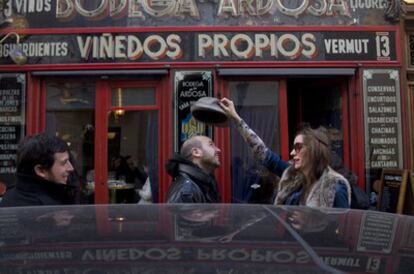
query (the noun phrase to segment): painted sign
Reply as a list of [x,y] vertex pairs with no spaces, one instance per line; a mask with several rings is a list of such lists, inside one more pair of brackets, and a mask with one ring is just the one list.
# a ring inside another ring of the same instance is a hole
[[[21,43],[20,47],[28,59],[27,64],[51,64],[137,62],[193,62],[264,61],[315,62],[319,61],[328,62],[346,61],[362,63],[367,62],[386,62],[397,61],[396,44],[396,33],[392,31],[289,31],[261,32],[255,31],[233,32],[170,32],[148,33],[144,32],[130,33],[108,33],[61,35],[35,35],[27,36]],[[13,64],[9,54],[17,45],[13,42],[0,44],[0,64]]]
[[402,137],[401,121],[399,71],[394,69],[368,69],[363,71],[363,87],[364,107],[366,168],[376,169],[389,168],[402,168],[403,164]]
[[200,135],[205,135],[212,138],[212,127],[200,122],[196,121],[192,114],[190,109],[192,104],[200,98],[208,96],[212,96],[212,75],[211,71],[177,71],[175,74],[174,86],[175,98],[174,102],[176,102],[174,118],[176,116],[175,127],[175,135],[177,140],[175,142],[175,151],[178,151],[184,141],[193,136]]
[[[144,0],[140,1],[134,0],[105,0],[91,1],[69,0],[5,0],[3,5],[2,14],[4,18],[23,16],[31,28],[59,28],[78,27],[82,28],[99,27],[183,26],[195,26],[200,25],[209,26],[229,26],[296,25],[386,25],[390,23],[385,20],[385,15],[390,12],[389,0],[298,0],[294,1],[288,0],[215,0]],[[400,5],[391,8],[399,9]]]
[[25,126],[25,74],[0,74],[0,181],[7,183],[11,181],[8,177],[16,172],[16,153],[18,144],[25,134],[24,130]]

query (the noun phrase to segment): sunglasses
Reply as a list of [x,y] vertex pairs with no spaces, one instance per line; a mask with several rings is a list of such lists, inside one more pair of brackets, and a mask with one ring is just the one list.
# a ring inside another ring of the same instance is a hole
[[291,151],[294,150],[295,150],[295,153],[298,154],[302,149],[305,145],[302,143],[297,143],[293,144]]

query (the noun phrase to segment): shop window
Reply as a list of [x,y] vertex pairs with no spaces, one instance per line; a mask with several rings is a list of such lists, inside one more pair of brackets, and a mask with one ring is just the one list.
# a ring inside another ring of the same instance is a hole
[[[83,187],[83,202],[90,203],[94,202],[96,178],[95,173],[100,172],[107,173],[107,183],[110,203],[137,203],[140,199],[139,191],[147,181],[151,184],[152,193],[158,192],[158,113],[156,97],[156,90],[154,86],[134,87],[117,87],[106,90],[110,93],[110,102],[105,102],[107,96],[96,96],[96,83],[48,81],[46,85],[46,132],[60,137],[68,143],[72,151],[74,163]],[[96,145],[95,127],[104,123],[101,119],[95,121],[95,97],[99,104],[109,104],[106,136],[96,136],[100,140],[107,138],[107,157],[106,170],[100,171],[96,170],[94,158],[94,153]],[[97,92],[106,92],[105,88]]]
[[[264,82],[266,81],[243,82],[236,81],[229,83],[229,89],[231,97],[239,114],[254,131],[260,136],[267,146],[276,151],[279,151],[279,137],[278,94],[279,86],[278,82]],[[232,191],[232,202],[239,203],[245,202],[256,203],[271,203],[276,180],[275,176],[266,169],[255,160],[249,148],[236,129],[231,128],[231,169]]]
[[108,187],[110,191],[110,201],[113,203],[134,203],[139,202],[141,198],[138,192],[142,188],[149,176],[152,186],[158,181],[156,176],[158,168],[157,161],[158,150],[157,141],[158,116],[156,111],[128,111],[120,115],[117,111],[112,111],[109,117],[108,138]]
[[111,94],[112,100],[112,106],[115,107],[131,106],[135,106],[139,105],[140,106],[155,105],[156,103],[155,98],[156,100],[154,89],[152,88],[116,88],[112,90]]
[[94,119],[95,97],[95,88],[94,84],[86,83],[50,82],[46,82],[46,131],[50,134],[60,137],[67,142],[71,149],[74,164],[76,169],[79,174],[81,181],[85,181],[87,172],[93,168],[94,162]]
[[312,128],[317,128],[325,132],[331,141],[331,149],[334,154],[335,164],[339,164],[345,159],[343,123],[343,101],[341,93],[341,82],[325,78],[315,79],[307,79],[301,78],[299,79],[292,79],[288,81],[289,135],[289,144],[293,143],[295,135],[302,127],[309,126]]
[[153,109],[156,104],[156,93],[154,87],[117,87],[111,89],[111,110],[108,117],[108,185],[111,203],[135,203],[141,200],[139,192],[147,181],[151,184],[151,188],[157,189],[158,159],[158,112]]

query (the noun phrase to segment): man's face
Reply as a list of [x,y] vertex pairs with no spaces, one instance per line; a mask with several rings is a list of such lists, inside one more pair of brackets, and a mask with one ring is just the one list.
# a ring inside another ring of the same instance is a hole
[[65,152],[61,153],[55,153],[54,156],[55,161],[51,169],[45,172],[45,179],[54,182],[62,184],[66,184],[69,176],[71,172],[73,172],[74,169],[72,165],[69,160],[69,154],[68,152]]
[[220,166],[220,156],[221,150],[217,147],[215,145],[213,141],[209,138],[204,136],[200,136],[200,140],[202,144],[201,151],[202,149],[202,154],[201,161],[206,165],[212,166],[216,168]]

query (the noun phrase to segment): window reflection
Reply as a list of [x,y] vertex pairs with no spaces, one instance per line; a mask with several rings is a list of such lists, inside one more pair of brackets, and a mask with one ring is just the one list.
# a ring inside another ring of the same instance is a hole
[[115,111],[112,111],[109,116],[108,139],[108,187],[110,191],[110,199],[112,203],[135,203],[141,200],[139,192],[149,178],[151,187],[156,187],[157,180],[156,176],[158,167],[157,162],[158,149],[157,148],[157,134],[158,124],[156,111],[126,111],[121,115]]
[[[229,86],[231,98],[235,105],[237,111],[246,122],[263,140],[266,144],[274,150],[279,152],[279,135],[278,126],[279,122],[278,109],[278,82],[259,82],[230,82]],[[241,202],[260,203],[271,203],[277,177],[264,168],[261,164],[257,162],[246,144],[238,132],[233,127],[231,130],[231,159],[232,201],[237,203]]]
[[81,182],[85,181],[87,172],[93,168],[94,162],[94,119],[95,97],[95,88],[94,84],[83,82],[70,83],[50,81],[46,83],[46,130],[49,134],[58,136],[68,143],[71,149],[74,164],[79,176]]
[[133,88],[127,87],[129,88],[116,88],[112,89],[111,97],[112,97],[111,104],[113,107],[134,106],[138,106],[156,105],[156,99],[154,89],[151,87],[145,88],[141,87],[137,88]]

